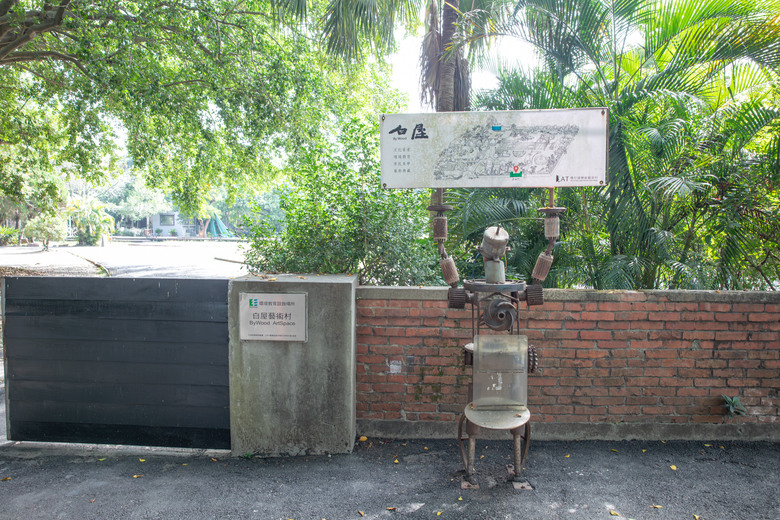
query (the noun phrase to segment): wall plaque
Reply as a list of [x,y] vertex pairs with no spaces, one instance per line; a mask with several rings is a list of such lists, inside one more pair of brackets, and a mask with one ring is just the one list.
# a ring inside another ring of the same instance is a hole
[[239,293],[239,330],[240,340],[306,342],[308,338],[306,318],[307,314],[305,293]]

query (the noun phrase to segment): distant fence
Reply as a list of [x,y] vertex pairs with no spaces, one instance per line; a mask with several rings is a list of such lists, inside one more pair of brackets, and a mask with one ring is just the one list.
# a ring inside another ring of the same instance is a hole
[[228,369],[227,280],[52,278],[5,278],[4,294],[7,413],[9,421],[8,439],[17,440],[54,441],[220,448],[230,448]]
[[[729,438],[780,439],[778,411],[780,404],[780,294],[756,292],[548,290],[545,305],[520,313],[520,328],[540,350],[540,372],[529,376],[529,405],[537,438]],[[429,288],[362,288],[358,290],[358,336],[357,385],[358,429],[366,433],[402,436],[453,436],[453,424],[467,403],[467,387],[472,369],[463,366],[461,346],[471,340],[471,310],[446,309],[446,290]],[[747,409],[747,415],[728,418],[721,395],[738,396]]]

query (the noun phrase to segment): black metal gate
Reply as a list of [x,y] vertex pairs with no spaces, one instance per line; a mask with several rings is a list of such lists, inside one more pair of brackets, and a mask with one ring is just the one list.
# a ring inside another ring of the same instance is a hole
[[7,374],[6,385],[9,440],[122,444],[214,448],[230,448],[227,299],[228,280],[23,277],[8,277],[4,283],[4,341]]

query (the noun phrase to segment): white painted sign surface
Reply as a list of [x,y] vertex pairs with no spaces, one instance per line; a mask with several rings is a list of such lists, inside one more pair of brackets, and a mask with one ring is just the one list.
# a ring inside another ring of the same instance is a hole
[[380,120],[381,178],[383,187],[390,188],[552,187],[597,186],[607,183],[608,113],[607,108],[582,108],[584,109],[430,113],[420,114],[384,114]]
[[302,342],[307,342],[306,303],[306,293],[239,293],[239,331],[241,340],[283,341]]

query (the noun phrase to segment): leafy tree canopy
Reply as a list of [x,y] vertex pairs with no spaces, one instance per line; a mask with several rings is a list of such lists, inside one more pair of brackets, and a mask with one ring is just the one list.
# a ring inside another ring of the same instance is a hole
[[[533,109],[605,106],[610,109],[609,185],[602,188],[560,189],[559,201],[569,207],[549,284],[586,285],[602,289],[665,288],[778,288],[780,284],[780,243],[780,105],[777,98],[780,79],[780,3],[776,0],[494,0],[488,8],[463,14],[458,37],[464,42],[502,34],[522,39],[536,47],[540,65],[536,72],[505,71],[497,89],[477,96],[475,105],[484,109]],[[540,203],[538,195],[488,191],[453,193],[460,206],[461,231],[467,236],[480,226],[501,222],[515,227],[522,247],[515,247],[514,269],[526,274],[540,248],[538,219],[526,219]]]
[[[32,0],[0,0],[0,147],[0,191],[19,198],[19,175],[33,167],[101,181],[112,166],[105,161],[116,152],[116,139],[125,140],[128,153],[151,186],[168,190],[181,210],[196,214],[212,188],[222,186],[232,195],[248,184],[267,179],[302,147],[325,141],[334,123],[345,114],[355,115],[373,108],[365,103],[368,91],[374,94],[370,99],[381,99],[384,88],[377,66],[366,64],[346,71],[339,69],[318,43],[319,28],[285,15],[291,6],[270,0],[194,0],[188,1],[56,0],[52,3]],[[328,9],[324,2],[309,4],[310,14]]]

